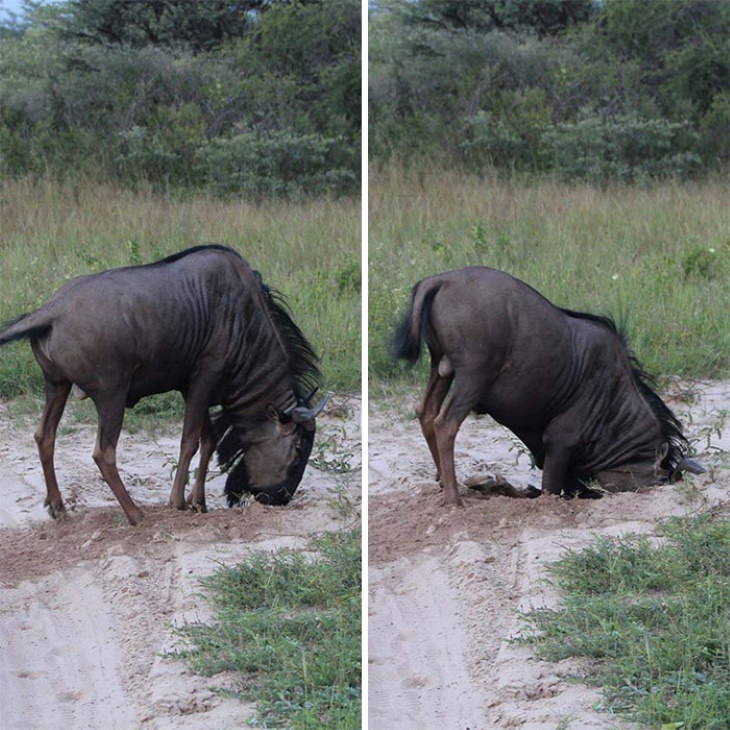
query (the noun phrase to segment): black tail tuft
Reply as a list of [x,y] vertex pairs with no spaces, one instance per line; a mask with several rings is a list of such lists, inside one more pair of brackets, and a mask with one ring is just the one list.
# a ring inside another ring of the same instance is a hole
[[426,337],[429,329],[430,315],[433,300],[439,289],[438,284],[420,282],[413,287],[409,310],[395,332],[392,340],[391,349],[392,356],[397,359],[403,359],[414,365],[418,360],[421,352],[421,343]]
[[394,359],[403,359],[413,364],[419,360],[421,347],[420,337],[414,338],[412,334],[411,322],[412,310],[410,310],[404,317],[396,329],[393,336],[391,344],[391,354]]
[[25,339],[42,335],[48,331],[51,325],[47,323],[26,326],[26,327],[19,326],[30,314],[24,314],[16,318],[0,325],[0,346],[18,340]]

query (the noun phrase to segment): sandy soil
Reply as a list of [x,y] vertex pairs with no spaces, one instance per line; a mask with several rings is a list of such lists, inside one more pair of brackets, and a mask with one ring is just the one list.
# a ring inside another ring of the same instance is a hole
[[[529,648],[509,641],[524,632],[518,612],[557,604],[558,598],[546,581],[545,565],[556,559],[565,548],[585,546],[598,535],[617,535],[632,532],[651,533],[662,517],[703,511],[730,502],[730,429],[724,422],[730,414],[730,382],[674,383],[668,401],[684,424],[708,473],[674,485],[658,487],[639,493],[609,495],[600,500],[522,499],[480,494],[462,487],[465,508],[443,508],[430,457],[413,412],[418,395],[412,392],[400,400],[398,412],[383,403],[371,403],[369,461],[369,729],[484,730],[511,728],[531,730],[631,728],[630,724],[599,710],[601,692],[571,680],[569,676],[590,669],[571,659],[554,665],[536,658]],[[541,476],[512,435],[486,417],[471,418],[462,426],[456,446],[457,472],[461,480],[474,475],[502,475],[518,486],[539,485]]]
[[235,564],[250,551],[304,546],[310,534],[342,526],[342,494],[358,505],[360,498],[360,402],[352,398],[334,398],[318,422],[318,435],[310,464],[294,500],[286,507],[267,507],[254,503],[240,509],[224,509],[222,476],[211,474],[207,488],[209,513],[204,515],[169,510],[166,506],[179,434],[157,437],[123,434],[118,455],[121,474],[133,498],[146,512],[142,525],[131,528],[91,459],[96,429],[85,424],[65,430],[56,447],[57,474],[70,516],[61,521],[50,520],[42,506],[45,490],[32,436],[34,422],[9,417],[7,408],[0,404],[0,651],[4,657],[0,671],[0,727],[4,730],[37,730],[41,728],[132,730],[224,730],[243,727],[256,708],[218,694],[215,689],[236,687],[234,676],[196,677],[183,664],[164,655],[178,644],[173,627],[210,616],[208,607],[201,595],[198,580],[222,564]]

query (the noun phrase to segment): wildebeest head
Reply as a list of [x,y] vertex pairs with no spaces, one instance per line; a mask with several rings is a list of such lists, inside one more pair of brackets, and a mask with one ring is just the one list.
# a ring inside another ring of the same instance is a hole
[[244,428],[231,427],[219,443],[218,452],[222,464],[233,464],[226,481],[225,492],[230,507],[240,502],[245,492],[252,494],[257,501],[271,505],[285,505],[290,501],[300,483],[312,449],[316,427],[315,419],[325,406],[326,397],[315,408],[309,404],[310,396],[299,400],[298,404],[282,411],[271,404],[266,407],[265,418]]

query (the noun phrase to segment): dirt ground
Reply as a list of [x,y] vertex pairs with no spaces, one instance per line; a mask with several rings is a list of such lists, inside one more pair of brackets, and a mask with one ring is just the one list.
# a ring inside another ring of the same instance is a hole
[[224,730],[243,727],[255,708],[219,694],[215,689],[235,687],[235,677],[222,675],[212,678],[198,677],[164,654],[179,644],[173,627],[208,618],[210,610],[200,593],[198,579],[222,565],[235,564],[250,551],[304,546],[312,533],[341,528],[343,500],[360,506],[360,404],[357,398],[333,398],[318,422],[318,435],[309,465],[294,500],[286,507],[266,507],[254,502],[242,508],[226,509],[222,494],[225,478],[213,471],[207,487],[209,513],[203,515],[170,510],[166,506],[178,447],[178,431],[162,436],[123,434],[118,454],[120,472],[134,500],[145,510],[145,519],[139,527],[130,527],[106,484],[102,482],[91,457],[96,429],[89,425],[68,426],[57,442],[56,461],[59,483],[70,515],[63,521],[52,521],[42,506],[45,488],[32,436],[36,419],[10,418],[6,405],[0,404],[0,649],[4,660],[0,669],[0,727],[4,730],[36,730],[43,728],[130,730]]
[[[518,612],[556,605],[558,597],[546,580],[545,566],[569,547],[582,547],[599,535],[652,532],[661,517],[704,511],[730,501],[730,429],[725,422],[730,413],[730,382],[674,383],[667,401],[680,418],[707,473],[680,483],[633,493],[609,495],[600,500],[525,499],[480,494],[461,487],[465,508],[443,508],[430,457],[414,414],[416,392],[399,400],[399,409],[372,401],[369,422],[369,730],[411,729],[486,730],[517,728],[524,730],[583,730],[633,727],[600,710],[601,692],[571,680],[569,675],[590,669],[571,659],[555,664],[538,660],[527,646],[509,641],[524,631]],[[511,434],[486,417],[472,417],[461,427],[456,446],[457,473],[462,482],[471,475],[500,474],[518,486],[540,485],[540,471],[531,469],[529,457]]]

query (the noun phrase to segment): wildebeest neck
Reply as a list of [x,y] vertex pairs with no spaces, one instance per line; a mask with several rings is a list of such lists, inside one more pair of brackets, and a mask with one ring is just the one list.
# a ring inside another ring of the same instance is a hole
[[573,318],[576,353],[572,359],[581,361],[583,370],[580,380],[586,385],[578,390],[584,402],[577,410],[584,420],[585,446],[575,466],[593,473],[602,469],[632,464],[643,464],[671,472],[686,453],[687,443],[677,419],[652,388],[653,381],[643,370],[625,342],[625,338],[610,319],[563,310]]

